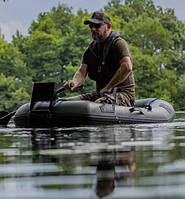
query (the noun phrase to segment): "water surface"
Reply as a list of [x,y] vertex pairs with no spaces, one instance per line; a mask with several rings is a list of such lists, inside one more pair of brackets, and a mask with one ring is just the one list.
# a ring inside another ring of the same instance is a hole
[[185,198],[185,112],[178,112],[175,121],[171,123],[158,124],[118,125],[94,126],[87,126],[71,128],[41,129],[30,129],[16,128],[12,123],[6,127],[0,127],[0,198],[6,199],[11,198],[24,199],[28,198],[43,199],[92,199],[96,198],[133,199],[170,199]]

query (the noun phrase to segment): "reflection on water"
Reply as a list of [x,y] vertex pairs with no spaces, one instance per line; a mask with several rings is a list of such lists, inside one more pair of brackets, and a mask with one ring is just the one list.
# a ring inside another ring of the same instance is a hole
[[17,198],[21,199],[30,198],[42,199],[53,198],[77,199],[90,198],[130,198],[134,199],[138,198],[147,199],[159,198],[163,199],[172,198],[184,198],[185,194],[185,126],[184,120],[185,116],[184,111],[177,114],[175,122],[167,124],[120,125],[90,126],[71,128],[43,129],[19,129],[11,125],[7,128],[0,127],[0,198]]

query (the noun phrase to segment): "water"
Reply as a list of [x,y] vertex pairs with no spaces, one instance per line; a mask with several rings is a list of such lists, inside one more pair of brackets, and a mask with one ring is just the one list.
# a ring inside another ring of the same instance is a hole
[[133,199],[170,199],[185,198],[185,112],[178,112],[175,121],[171,123],[159,124],[123,125],[89,126],[70,128],[44,129],[23,129],[15,128],[12,123],[6,128],[0,127],[0,198],[7,199],[11,198],[24,199],[30,198],[41,199],[92,199],[96,198]]

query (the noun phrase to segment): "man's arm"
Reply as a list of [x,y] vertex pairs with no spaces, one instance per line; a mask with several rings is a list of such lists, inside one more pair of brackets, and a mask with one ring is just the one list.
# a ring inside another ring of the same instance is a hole
[[100,91],[101,95],[103,95],[106,91],[110,91],[111,90],[118,85],[126,80],[130,73],[131,73],[132,69],[132,64],[131,60],[129,56],[125,56],[127,57],[123,57],[120,61],[120,66],[119,68],[113,77],[107,85]]
[[87,65],[83,63],[74,75],[72,80],[68,80],[64,85],[65,88],[71,90],[72,90],[77,87],[83,84],[87,75]]

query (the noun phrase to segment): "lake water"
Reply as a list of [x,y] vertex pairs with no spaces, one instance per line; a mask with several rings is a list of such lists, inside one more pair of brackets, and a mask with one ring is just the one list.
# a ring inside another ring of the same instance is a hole
[[185,112],[177,112],[175,121],[171,123],[158,124],[118,125],[94,126],[87,126],[71,128],[43,129],[28,129],[16,128],[11,123],[6,127],[0,127],[0,198],[5,199],[10,198],[25,199],[29,198],[42,199],[86,199],[103,198],[126,199],[170,199],[185,198]]

